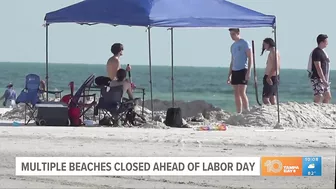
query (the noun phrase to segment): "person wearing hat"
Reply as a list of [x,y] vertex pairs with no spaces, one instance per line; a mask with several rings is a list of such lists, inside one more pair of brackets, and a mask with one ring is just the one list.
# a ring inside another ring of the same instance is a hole
[[13,87],[13,85],[14,84],[10,83],[5,87],[7,88],[4,93],[2,97],[0,97],[0,100],[3,100],[4,98],[3,106],[8,108],[12,108],[16,107],[16,101],[15,103],[16,97],[16,92]]

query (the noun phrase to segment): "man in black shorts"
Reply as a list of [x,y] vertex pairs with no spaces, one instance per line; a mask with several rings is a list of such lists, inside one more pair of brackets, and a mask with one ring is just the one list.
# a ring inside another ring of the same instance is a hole
[[319,36],[318,34],[317,41],[318,47],[315,48],[312,53],[312,69],[311,82],[314,93],[314,102],[319,104],[322,100],[323,103],[329,103],[331,99],[330,87],[329,78],[330,67],[329,64],[329,59],[325,53],[323,49],[327,47],[328,43],[328,36],[324,34],[320,34]]
[[[281,64],[279,51],[277,49],[277,53],[275,50],[275,45],[276,47],[275,41],[271,38],[265,38],[263,42],[263,46],[261,56],[265,51],[269,52],[266,64],[265,73],[264,77],[263,78],[263,93],[262,95],[263,99],[263,103],[267,105],[271,104],[272,105],[276,104],[277,87],[278,85],[280,69],[280,64]],[[275,57],[277,58],[277,62],[275,62]]]
[[252,52],[249,43],[245,40],[240,37],[240,32],[239,28],[229,28],[230,36],[234,42],[231,47],[231,60],[228,77],[227,83],[233,85],[235,99],[236,109],[237,113],[241,113],[244,111],[249,111],[249,101],[246,92],[248,81],[250,79],[252,59]]
[[[272,76],[268,79],[268,77],[267,75],[264,75],[263,80],[263,91],[262,95],[263,99],[263,103],[266,105],[270,105],[268,104],[275,105],[276,103],[276,97],[277,93],[276,88],[278,84],[279,78],[279,76],[277,79],[277,76]],[[270,82],[273,84],[269,84],[268,80],[272,81]]]

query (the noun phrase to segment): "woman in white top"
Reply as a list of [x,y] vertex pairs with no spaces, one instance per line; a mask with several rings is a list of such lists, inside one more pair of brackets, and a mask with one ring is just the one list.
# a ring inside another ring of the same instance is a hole
[[131,84],[126,78],[127,73],[125,69],[119,69],[116,74],[116,76],[117,80],[114,80],[110,82],[110,87],[123,86],[124,95],[126,92],[127,94],[129,99],[133,99],[133,96]]

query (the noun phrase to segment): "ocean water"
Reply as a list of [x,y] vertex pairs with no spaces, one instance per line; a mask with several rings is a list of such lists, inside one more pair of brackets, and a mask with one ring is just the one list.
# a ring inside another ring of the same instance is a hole
[[[175,100],[182,100],[186,101],[199,100],[204,100],[228,111],[235,111],[233,91],[232,86],[226,84],[228,68],[216,67],[218,68],[198,67],[174,67],[175,81]],[[58,89],[64,90],[63,95],[69,93],[68,83],[74,80],[76,89],[83,83],[90,74],[94,74],[97,76],[106,75],[104,64],[51,64],[49,66],[49,90]],[[296,70],[282,69],[280,75],[279,98],[281,102],[293,101],[302,102],[312,102],[312,90],[308,79],[306,70]],[[0,62],[1,69],[0,80],[0,91],[2,95],[6,85],[10,82],[14,83],[14,87],[18,93],[23,89],[25,81],[25,76],[30,73],[38,74],[41,78],[45,78],[45,64],[41,63],[10,63]],[[171,100],[171,78],[170,73],[172,69],[168,66],[152,66],[153,86],[153,98],[163,100]],[[149,71],[148,66],[134,66],[132,68],[132,80],[138,87],[142,87],[146,89],[146,99],[150,99],[149,82]],[[256,99],[255,90],[253,82],[253,72],[251,78],[247,91],[251,105],[256,105]],[[257,69],[259,102],[261,102],[263,69]],[[335,103],[336,94],[336,71],[331,71],[331,80],[332,84],[331,89],[333,97],[333,103]]]

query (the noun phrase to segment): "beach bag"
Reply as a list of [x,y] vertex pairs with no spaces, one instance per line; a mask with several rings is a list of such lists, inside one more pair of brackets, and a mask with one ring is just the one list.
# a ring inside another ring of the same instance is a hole
[[74,107],[70,107],[68,111],[68,115],[70,120],[71,125],[74,126],[81,126],[82,124],[82,122],[80,118],[81,116],[81,112],[80,108]]
[[181,108],[170,108],[168,110],[167,109],[166,118],[164,122],[166,126],[175,127],[181,127],[183,126],[182,117],[182,113]]
[[313,65],[312,60],[312,55],[313,51],[312,51],[309,56],[308,65],[307,66],[308,78],[311,78],[312,74],[312,63]]

